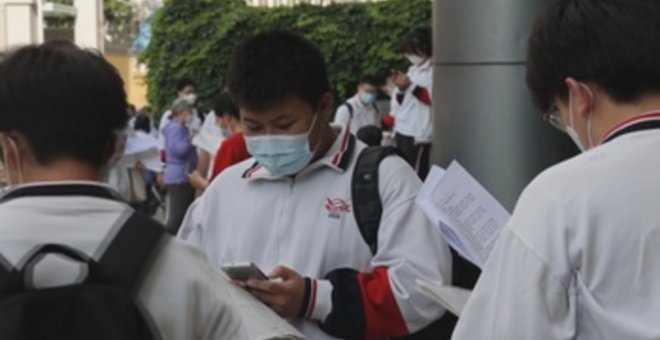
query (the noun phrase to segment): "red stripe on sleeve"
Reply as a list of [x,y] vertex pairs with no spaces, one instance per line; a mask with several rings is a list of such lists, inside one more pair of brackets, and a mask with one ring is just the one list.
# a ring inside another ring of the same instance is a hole
[[432,98],[428,88],[417,86],[413,91],[413,95],[419,100],[426,105],[431,106],[432,104]]
[[409,334],[408,330],[391,288],[386,267],[376,267],[372,273],[360,273],[357,278],[360,288],[365,313],[366,327],[366,338],[395,337],[405,336]]
[[317,296],[317,281],[313,279],[311,281],[311,287],[310,302],[308,308],[308,310],[305,316],[306,320],[307,319],[311,318],[315,308]]

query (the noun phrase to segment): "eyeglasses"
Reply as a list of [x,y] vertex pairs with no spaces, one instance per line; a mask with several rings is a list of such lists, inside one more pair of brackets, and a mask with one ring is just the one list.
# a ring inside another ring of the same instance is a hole
[[553,104],[547,112],[543,115],[543,119],[547,122],[553,127],[562,132],[566,132],[566,129],[563,122],[562,123],[561,116],[559,110],[556,105]]

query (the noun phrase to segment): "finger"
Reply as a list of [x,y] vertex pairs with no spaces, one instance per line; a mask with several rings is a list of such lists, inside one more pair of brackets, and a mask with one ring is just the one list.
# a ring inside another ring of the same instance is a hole
[[274,294],[278,292],[279,291],[278,286],[276,283],[269,280],[251,280],[253,279],[246,281],[246,286],[251,289],[259,291],[265,293],[270,294]]
[[291,269],[284,266],[278,266],[270,273],[269,278],[280,278],[284,280],[286,280],[296,275],[296,273]]
[[259,300],[268,306],[272,308],[276,303],[276,301],[277,297],[271,294],[266,293],[256,290],[249,290],[250,294],[251,294]]
[[245,281],[237,280],[233,280],[232,278],[231,282],[236,285],[242,288],[247,288],[246,282]]

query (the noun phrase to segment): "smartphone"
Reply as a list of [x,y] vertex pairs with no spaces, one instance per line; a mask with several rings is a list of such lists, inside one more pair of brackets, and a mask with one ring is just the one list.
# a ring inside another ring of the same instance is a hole
[[268,280],[268,278],[254,263],[251,262],[247,263],[234,263],[222,266],[221,268],[232,280],[241,281],[246,281],[251,279],[256,280]]

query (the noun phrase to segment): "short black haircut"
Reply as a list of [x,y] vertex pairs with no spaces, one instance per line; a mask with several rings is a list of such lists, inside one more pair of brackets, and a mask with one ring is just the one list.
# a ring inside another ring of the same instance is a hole
[[214,112],[217,117],[223,117],[227,115],[231,116],[240,121],[240,113],[238,108],[231,97],[228,92],[223,92],[219,94],[214,98],[214,103],[213,108]]
[[20,134],[26,141],[37,162],[42,165],[47,165],[60,158],[72,158],[98,168],[102,167],[114,152],[116,136],[118,131],[126,127],[127,119],[127,102],[123,82],[117,70],[102,57],[98,52],[81,49],[70,43],[58,42],[20,48],[6,57],[0,64],[0,132]]
[[548,110],[555,98],[567,98],[568,90],[564,80],[568,77],[572,77],[581,82],[592,82],[596,84],[617,103],[631,103],[646,94],[660,92],[660,1],[646,0],[556,0],[538,17],[529,40],[527,70],[526,80],[536,106],[542,110]]
[[151,131],[151,121],[149,116],[143,113],[141,113],[136,116],[133,126],[135,131],[142,131],[146,133],[150,133]]
[[382,84],[382,81],[377,77],[373,75],[364,75],[359,79],[359,84],[368,84],[377,88]]
[[382,131],[379,127],[371,125],[367,125],[359,129],[356,134],[358,139],[369,146],[377,146],[381,145],[383,136]]
[[196,88],[196,84],[195,83],[192,79],[188,78],[183,78],[179,80],[178,80],[176,84],[177,93],[183,90],[188,86],[190,86]]
[[246,108],[253,111],[262,111],[289,97],[294,97],[303,101],[313,108],[317,108],[323,95],[331,90],[324,59],[320,50],[306,38],[299,34],[288,31],[274,30],[256,35],[239,45],[232,56],[227,76],[228,89],[239,108]]
[[411,32],[407,34],[403,40],[402,44],[402,48],[405,53],[414,55],[418,55],[423,54],[429,57],[433,55],[432,33],[430,27],[420,27],[415,29]]

